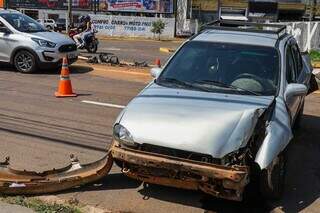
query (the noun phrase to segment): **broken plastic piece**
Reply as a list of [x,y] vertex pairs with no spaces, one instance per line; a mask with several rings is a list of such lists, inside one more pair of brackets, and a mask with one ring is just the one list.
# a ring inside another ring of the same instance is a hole
[[21,171],[10,168],[9,163],[9,158],[7,157],[5,161],[0,163],[0,194],[15,195],[26,195],[43,194],[56,192],[97,181],[108,174],[113,164],[113,159],[109,152],[107,155],[100,160],[89,164],[81,165],[78,160],[74,155],[71,155],[71,164],[63,168],[43,172],[39,173],[30,171]]

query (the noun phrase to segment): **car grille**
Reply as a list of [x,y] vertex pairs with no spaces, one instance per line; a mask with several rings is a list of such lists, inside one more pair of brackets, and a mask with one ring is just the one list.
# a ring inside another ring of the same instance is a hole
[[142,144],[140,148],[143,151],[159,154],[175,157],[185,159],[202,162],[204,162],[216,164],[221,164],[221,160],[219,159],[213,158],[213,157],[209,155],[192,152],[181,150],[163,147],[154,145],[146,144]]
[[69,52],[76,51],[77,50],[77,46],[74,44],[70,44],[66,45],[61,45],[63,46],[59,47],[59,51],[64,53],[65,52]]

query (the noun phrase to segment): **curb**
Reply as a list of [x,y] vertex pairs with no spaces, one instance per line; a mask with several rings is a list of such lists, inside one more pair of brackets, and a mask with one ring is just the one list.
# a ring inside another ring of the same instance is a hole
[[159,49],[160,52],[171,53],[175,52],[175,49],[161,47]]

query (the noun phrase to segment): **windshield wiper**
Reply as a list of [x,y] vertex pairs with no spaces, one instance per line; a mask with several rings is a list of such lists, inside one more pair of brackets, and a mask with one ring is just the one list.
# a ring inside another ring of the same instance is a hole
[[233,85],[227,84],[223,82],[212,80],[204,79],[206,80],[201,80],[195,81],[195,83],[206,84],[210,84],[221,87],[226,88],[234,89],[235,90],[239,91],[239,90],[244,92],[249,93],[256,96],[258,96],[262,95],[256,92],[244,89]]
[[205,88],[193,85],[195,84],[193,83],[191,83],[179,80],[180,79],[172,78],[164,78],[157,81],[157,82],[161,84],[162,83],[170,83],[181,86],[185,88],[191,88],[199,90],[208,92],[209,90]]

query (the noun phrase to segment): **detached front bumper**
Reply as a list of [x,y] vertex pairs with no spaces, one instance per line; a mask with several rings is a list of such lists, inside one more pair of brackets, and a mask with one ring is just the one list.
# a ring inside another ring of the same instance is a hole
[[125,148],[121,148],[114,145],[111,149],[111,154],[114,159],[123,163],[123,173],[130,177],[149,183],[175,187],[180,188],[194,190],[199,190],[217,197],[232,200],[241,201],[243,192],[245,187],[249,182],[249,168],[245,166],[237,166],[229,167],[184,159],[136,150]]

